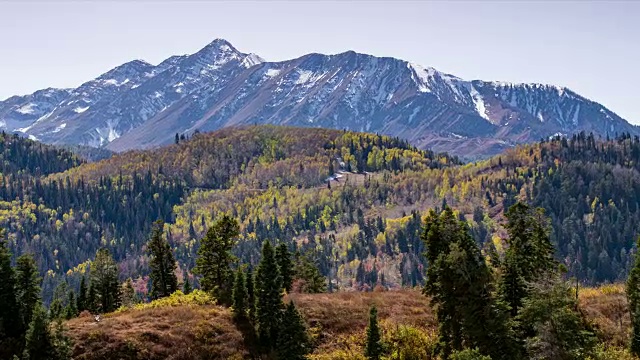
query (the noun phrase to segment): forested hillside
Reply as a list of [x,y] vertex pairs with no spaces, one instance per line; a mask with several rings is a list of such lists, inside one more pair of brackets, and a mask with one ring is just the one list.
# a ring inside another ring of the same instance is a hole
[[244,263],[257,264],[264,240],[280,242],[312,259],[327,279],[329,290],[387,288],[422,284],[424,273],[424,246],[419,237],[425,211],[449,205],[468,221],[473,236],[486,253],[504,250],[503,210],[520,199],[547,209],[558,259],[568,267],[571,274],[590,284],[624,279],[632,263],[633,244],[640,224],[640,140],[625,135],[612,141],[582,134],[569,139],[559,138],[514,149],[490,160],[464,165],[455,158],[416,149],[404,141],[379,135],[320,129],[306,129],[269,126],[254,126],[226,129],[208,134],[197,134],[160,149],[123,153],[99,162],[85,163],[69,152],[10,135],[2,136],[2,171],[0,191],[0,225],[6,229],[10,250],[15,256],[28,252],[36,254],[37,266],[44,277],[43,290],[45,301],[52,299],[54,287],[65,278],[73,289],[98,249],[106,246],[118,262],[123,280],[131,276],[140,295],[146,296],[149,260],[145,246],[154,220],[162,219],[179,266],[178,274],[191,275],[200,241],[217,216],[227,212],[240,223],[240,241],[233,251]]

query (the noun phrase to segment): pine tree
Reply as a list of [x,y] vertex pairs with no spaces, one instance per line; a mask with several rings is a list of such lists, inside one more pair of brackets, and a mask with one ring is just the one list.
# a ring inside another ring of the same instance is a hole
[[118,279],[119,275],[117,265],[113,259],[108,249],[102,248],[97,251],[96,258],[91,264],[91,286],[95,287],[96,300],[99,307],[99,311],[103,313],[111,312],[117,309],[120,304],[120,287]]
[[[640,255],[636,253],[634,265],[629,274],[627,282],[626,291],[628,301],[629,311],[631,317],[632,331],[630,345],[630,350],[633,355],[640,357]],[[636,241],[637,249],[640,249],[640,235]]]
[[54,360],[72,360],[72,355],[73,345],[71,339],[65,334],[65,330],[63,324],[61,320],[57,320],[55,324],[54,331],[52,335],[52,343],[54,350],[55,356]]
[[366,332],[365,357],[371,360],[379,360],[383,354],[383,347],[380,330],[378,324],[377,314],[377,310],[375,306],[372,306],[369,313],[369,323]]
[[135,289],[134,290],[132,279],[128,278],[122,285],[121,294],[121,302],[122,306],[129,307],[133,306],[136,302],[136,298]]
[[245,277],[244,273],[241,268],[238,268],[235,276],[233,288],[233,314],[236,319],[242,319],[246,318],[247,314],[247,299],[248,301],[247,289],[245,283]]
[[154,223],[150,240],[147,245],[150,256],[150,261],[149,265],[150,269],[151,287],[151,297],[155,299],[168,296],[178,289],[177,278],[175,274],[175,259],[169,244],[163,235],[164,222],[159,220]]
[[23,357],[26,360],[44,360],[55,359],[55,350],[52,343],[51,335],[49,329],[49,323],[44,308],[40,304],[33,310],[32,319],[25,337],[25,347]]
[[189,294],[191,293],[193,289],[191,283],[189,279],[189,276],[187,272],[185,272],[183,276],[184,280],[183,284],[183,288],[182,292],[185,294]]
[[296,253],[296,258],[294,270],[294,276],[300,288],[296,290],[303,293],[321,293],[326,292],[326,278],[322,276],[318,268],[307,256]]
[[15,342],[22,336],[24,328],[21,319],[20,307],[16,301],[15,274],[14,270],[11,266],[11,255],[4,239],[3,230],[0,228],[0,357],[8,357],[12,354]]
[[247,304],[249,320],[253,322],[255,319],[256,300],[255,295],[255,285],[253,272],[250,266],[247,271],[246,281],[247,295]]
[[16,299],[19,306],[22,322],[27,327],[31,322],[33,312],[40,300],[41,289],[40,287],[41,279],[38,275],[38,272],[35,261],[31,254],[26,254],[19,257],[16,262]]
[[291,300],[286,308],[282,317],[282,322],[280,327],[278,340],[276,346],[278,357],[279,359],[296,360],[302,360],[306,359],[306,355],[311,352],[311,344],[304,321],[297,309]]
[[79,313],[84,312],[82,311],[88,310],[87,305],[87,301],[88,291],[86,283],[86,279],[84,275],[83,275],[81,279],[78,297],[77,298],[77,303],[76,305]]
[[88,311],[94,314],[98,313],[97,297],[96,288],[93,283],[90,283],[89,288],[87,294],[87,298],[85,306]]
[[234,245],[239,234],[239,226],[236,220],[225,214],[212,225],[208,230],[206,235],[201,241],[195,268],[194,267],[193,272],[201,276],[200,284],[203,290],[210,292],[223,304],[229,305],[231,301],[231,290],[233,279],[233,272],[230,265],[238,259],[231,252]]
[[266,351],[272,350],[278,339],[278,331],[281,319],[281,312],[283,307],[282,296],[282,284],[273,249],[269,241],[265,241],[262,250],[262,257],[256,272],[255,286],[256,288],[256,318],[257,322],[259,339],[261,344]]
[[282,278],[283,288],[286,292],[290,292],[292,287],[293,279],[294,274],[293,263],[291,259],[291,255],[285,243],[280,243],[276,249],[276,258],[281,277]]
[[66,319],[69,319],[77,317],[78,313],[78,308],[77,310],[76,303],[75,294],[73,290],[70,290],[68,294],[68,298],[67,305],[64,311],[64,315]]

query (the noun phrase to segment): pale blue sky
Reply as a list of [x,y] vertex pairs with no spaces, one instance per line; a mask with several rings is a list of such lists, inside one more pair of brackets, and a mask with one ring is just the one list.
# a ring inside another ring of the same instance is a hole
[[466,79],[474,79],[548,83],[566,86],[591,99],[600,102],[631,122],[640,124],[640,96],[637,89],[640,79],[640,1],[495,1],[491,2],[471,1],[392,1],[236,1],[232,2],[210,1],[62,1],[0,0],[0,99],[49,87],[74,87],[124,62],[137,58],[156,63],[171,55],[195,52],[216,37],[226,38],[241,51],[257,53],[268,60],[284,60],[310,52],[333,53],[354,50],[380,56],[391,56],[430,66]]

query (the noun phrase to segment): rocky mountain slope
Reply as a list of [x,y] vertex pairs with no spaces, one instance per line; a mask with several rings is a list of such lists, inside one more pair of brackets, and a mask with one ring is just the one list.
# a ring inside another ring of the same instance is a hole
[[0,103],[0,129],[11,132],[18,132],[47,143],[88,145],[117,151],[158,146],[172,142],[176,133],[190,134],[197,130],[206,131],[234,125],[261,123],[345,129],[383,133],[407,139],[419,147],[451,152],[466,157],[488,156],[519,143],[535,141],[557,134],[569,134],[581,131],[593,132],[602,136],[625,132],[640,134],[640,130],[601,105],[562,87],[537,84],[515,84],[498,82],[470,81],[394,58],[382,58],[351,51],[335,55],[310,54],[288,61],[268,62],[256,55],[240,52],[225,40],[216,39],[195,54],[172,57],[155,66],[140,60],[126,63],[75,89],[48,89],[24,96],[15,96]]

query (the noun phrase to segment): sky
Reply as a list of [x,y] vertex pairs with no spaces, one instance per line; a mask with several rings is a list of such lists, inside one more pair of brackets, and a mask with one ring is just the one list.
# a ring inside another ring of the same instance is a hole
[[527,1],[523,0],[481,1],[363,1],[300,0],[296,1],[218,1],[82,0],[68,1],[0,0],[0,99],[49,87],[75,87],[127,61],[140,58],[155,64],[172,55],[193,53],[216,38],[224,38],[242,52],[253,52],[270,61],[286,60],[312,52],[332,54],[353,50],[378,56],[390,56],[432,67],[468,80],[473,79],[544,83],[565,86],[588,98],[601,103],[632,123],[640,124],[640,69],[640,1]]

